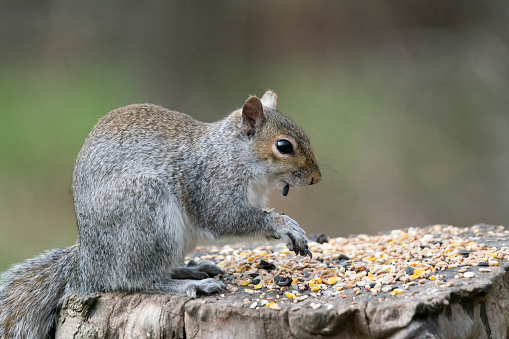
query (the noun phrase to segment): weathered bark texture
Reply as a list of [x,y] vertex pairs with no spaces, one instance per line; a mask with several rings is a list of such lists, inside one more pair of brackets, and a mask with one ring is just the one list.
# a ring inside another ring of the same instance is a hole
[[[321,337],[342,338],[509,338],[509,285],[508,260],[501,260],[497,267],[490,267],[491,271],[486,273],[476,271],[476,278],[455,280],[454,286],[447,288],[437,288],[431,284],[414,286],[414,294],[380,297],[365,293],[355,297],[343,298],[326,296],[312,297],[297,304],[283,304],[280,311],[262,307],[258,309],[250,309],[250,303],[244,299],[254,298],[240,290],[234,295],[204,297],[193,300],[186,297],[170,295],[138,293],[134,294],[110,293],[86,297],[72,296],[66,300],[58,321],[56,338],[251,338],[317,338]],[[310,307],[310,302],[332,305],[314,310]],[[507,239],[499,240],[497,246],[507,246]]]

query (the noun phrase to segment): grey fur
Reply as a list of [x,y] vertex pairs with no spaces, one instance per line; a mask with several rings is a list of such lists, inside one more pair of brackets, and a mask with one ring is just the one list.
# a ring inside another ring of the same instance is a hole
[[[306,136],[295,124],[271,107],[266,107],[263,115],[255,115],[256,123],[249,126],[249,134],[241,110],[234,112],[223,120],[209,124],[199,122],[186,115],[149,104],[127,106],[114,110],[101,119],[91,132],[78,155],[73,174],[73,195],[79,233],[78,244],[67,248],[53,250],[15,266],[1,276],[0,284],[0,337],[27,338],[44,338],[49,336],[63,298],[71,293],[87,294],[110,291],[155,291],[186,295],[194,298],[198,295],[216,293],[225,288],[222,283],[209,277],[222,273],[220,269],[211,263],[190,261],[187,266],[183,266],[186,254],[193,250],[200,237],[218,238],[225,236],[263,236],[269,238],[283,238],[290,249],[302,254],[308,249],[306,233],[290,218],[282,214],[262,212],[261,205],[266,200],[269,186],[282,187],[287,184],[298,186],[320,181],[321,176]],[[301,167],[280,161],[267,153],[266,137],[280,133],[294,137],[300,144]],[[271,92],[270,105],[277,104],[277,96]]]

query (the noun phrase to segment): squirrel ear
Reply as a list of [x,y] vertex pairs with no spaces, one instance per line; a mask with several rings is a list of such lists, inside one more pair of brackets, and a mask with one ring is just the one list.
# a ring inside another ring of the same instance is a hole
[[258,127],[260,127],[265,119],[264,115],[261,101],[255,96],[250,96],[243,105],[242,110],[242,115],[243,125],[245,129],[248,136],[251,136],[255,134]]
[[268,108],[276,110],[278,109],[278,98],[277,94],[276,94],[270,90],[268,90],[263,96],[261,99],[262,105]]

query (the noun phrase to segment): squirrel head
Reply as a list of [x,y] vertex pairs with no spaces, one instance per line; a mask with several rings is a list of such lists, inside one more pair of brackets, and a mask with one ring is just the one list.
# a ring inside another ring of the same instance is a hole
[[252,140],[252,147],[259,162],[263,163],[268,170],[268,179],[271,183],[284,188],[282,192],[285,196],[290,186],[302,186],[316,184],[321,181],[321,174],[307,135],[292,120],[281,114],[278,110],[278,97],[273,91],[267,91],[261,99],[251,95],[245,102],[241,110],[241,124],[242,132],[247,138]]

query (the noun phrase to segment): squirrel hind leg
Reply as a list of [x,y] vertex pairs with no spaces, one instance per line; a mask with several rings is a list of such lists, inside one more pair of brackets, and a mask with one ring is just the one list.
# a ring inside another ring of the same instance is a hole
[[208,261],[202,261],[198,263],[194,260],[188,262],[187,267],[174,268],[171,273],[171,277],[175,279],[192,279],[199,280],[209,278],[223,274],[223,271],[219,267],[212,263]]

